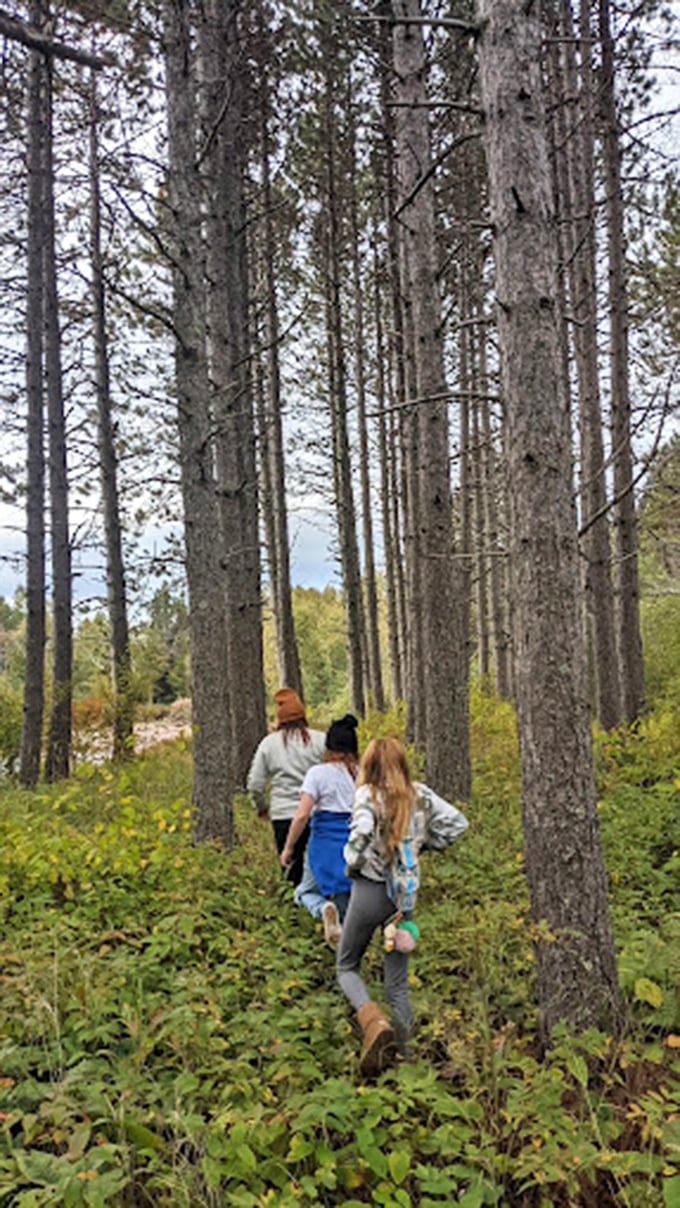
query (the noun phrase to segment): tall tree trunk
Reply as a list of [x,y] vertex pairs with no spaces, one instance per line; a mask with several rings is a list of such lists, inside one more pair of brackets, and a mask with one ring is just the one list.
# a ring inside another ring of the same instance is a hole
[[374,243],[373,273],[374,281],[374,324],[375,328],[378,419],[378,438],[380,477],[380,491],[384,557],[385,591],[387,610],[389,660],[393,699],[397,700],[403,697],[401,652],[397,598],[396,549],[399,539],[398,531],[393,524],[392,502],[393,480],[390,461],[390,423],[391,413],[386,410],[388,403],[388,388],[385,367],[385,344],[382,299],[382,280],[376,232]]
[[629,721],[634,721],[642,713],[645,696],[644,671],[640,628],[637,526],[633,488],[633,458],[631,442],[628,331],[628,297],[621,170],[620,132],[615,93],[615,65],[609,0],[599,0],[599,19],[602,61],[600,77],[600,103],[603,124],[602,139],[605,179],[609,275],[609,311],[611,350],[611,436],[612,440],[619,656],[625,714]]
[[279,329],[276,272],[276,242],[274,226],[269,140],[270,101],[268,80],[261,85],[262,120],[262,196],[264,211],[263,249],[265,298],[264,305],[264,325],[266,348],[266,402],[264,414],[264,443],[260,453],[267,463],[266,472],[271,494],[271,523],[268,543],[278,675],[280,684],[290,686],[304,699],[301,668],[293,615],[287,509],[285,487],[285,471],[279,354]]
[[347,110],[351,117],[351,157],[349,186],[350,192],[349,206],[354,320],[354,333],[358,436],[359,440],[359,476],[361,496],[363,540],[363,575],[364,583],[368,685],[374,707],[381,712],[385,707],[380,650],[378,615],[378,604],[374,548],[369,447],[366,412],[365,330],[361,255],[360,251],[355,144],[356,133],[352,103],[351,75],[348,80]]
[[114,696],[113,753],[114,760],[128,759],[133,753],[133,730],[134,710],[131,688],[131,665],[126,590],[117,476],[118,470],[112,415],[107,327],[106,322],[106,298],[101,245],[101,210],[99,160],[99,121],[96,79],[93,71],[90,88],[90,254],[92,280],[95,372],[98,422],[98,447],[105,534],[108,603],[112,653]]
[[67,451],[62,376],[56,257],[52,115],[52,62],[48,59],[46,65],[44,100],[45,123],[44,160],[44,205],[45,237],[43,265],[44,281],[45,361],[49,439],[49,465],[53,610],[52,697],[44,775],[49,782],[67,777],[70,770],[72,719],[72,581],[69,525]]
[[[40,52],[31,51],[29,55],[28,88],[27,206],[28,218],[27,241],[27,348],[26,371],[27,409],[27,464],[26,543],[27,547],[25,672],[19,779],[24,787],[33,788],[39,779],[44,702],[45,592],[45,547],[44,514],[45,474],[44,451],[43,350],[43,314],[42,307],[44,230],[43,213],[43,147],[45,135],[42,92],[44,85],[45,62]],[[39,28],[41,5],[34,3],[31,8],[31,23]]]
[[622,721],[608,523],[597,339],[597,321],[593,128],[591,106],[591,74],[589,28],[581,39],[581,69],[580,90],[576,64],[573,20],[569,0],[563,0],[561,7],[562,22],[558,28],[561,35],[562,85],[560,92],[571,99],[564,109],[564,213],[568,253],[568,281],[578,382],[581,460],[581,502],[582,550],[585,561],[585,602],[592,629],[593,662],[595,682],[596,716],[606,730]]
[[329,71],[325,79],[324,118],[326,141],[326,202],[327,230],[325,234],[325,267],[326,309],[336,508],[345,611],[350,690],[350,697],[354,711],[361,717],[365,712],[364,663],[365,634],[360,572],[347,419],[347,382],[341,284],[343,268],[340,231],[336,136],[333,108],[333,82]]
[[562,375],[557,304],[556,229],[540,73],[541,30],[537,13],[510,0],[480,0],[481,33],[479,51],[495,255],[503,386],[507,406],[517,700],[520,735],[525,856],[533,918],[547,930],[536,939],[541,1027],[546,1040],[558,1019],[578,1029],[592,1026],[618,1028],[623,1020],[609,916],[607,886],[598,827],[585,684],[585,657],[580,612],[577,540],[572,494],[565,382]]
[[467,603],[466,629],[470,627],[470,598],[473,557],[476,561],[479,569],[481,565],[481,553],[473,538],[473,530],[475,479],[475,452],[471,437],[471,419],[473,411],[472,386],[472,364],[469,321],[470,305],[469,293],[470,286],[469,248],[465,240],[460,257],[460,268],[458,285],[460,326],[458,347],[460,396],[459,415],[459,476],[458,487],[459,549],[460,561],[458,575]]
[[428,177],[431,161],[425,82],[425,58],[421,26],[411,23],[421,18],[419,0],[394,0],[393,50],[399,101],[405,104],[395,112],[400,193],[400,229],[403,247],[404,281],[402,291],[410,304],[416,389],[418,434],[416,454],[417,530],[414,535],[419,595],[409,603],[422,623],[425,696],[425,743],[427,775],[444,790],[465,799],[470,789],[468,694],[468,659],[467,606],[464,582],[454,559],[449,453],[449,435],[437,261],[433,183]]
[[[475,363],[472,376],[473,389],[471,401],[472,429],[471,454],[473,481],[475,554],[478,651],[479,674],[484,685],[488,684],[491,669],[490,650],[488,587],[489,541],[487,529],[487,513],[485,505],[485,492],[484,453],[480,419],[481,403],[478,390],[479,380]],[[476,349],[471,350],[476,362]]]
[[507,564],[506,551],[501,540],[500,529],[502,479],[495,446],[495,436],[492,427],[486,352],[487,328],[480,306],[479,317],[479,374],[481,413],[481,435],[483,452],[482,463],[485,522],[489,554],[489,590],[495,686],[497,694],[503,699],[510,699],[512,694],[510,665],[511,659],[509,626],[506,607],[507,600],[505,568]]
[[387,400],[391,408],[386,436],[387,443],[392,550],[391,575],[393,583],[399,665],[399,697],[408,700],[410,734],[421,733],[424,727],[414,722],[423,715],[422,692],[412,673],[414,665],[422,667],[422,657],[415,659],[416,646],[420,651],[420,626],[418,617],[409,612],[407,601],[407,579],[412,580],[412,542],[409,531],[409,511],[404,455],[407,443],[408,412],[403,409],[407,396],[407,356],[404,327],[404,301],[401,294],[400,249],[396,214],[397,200],[396,158],[394,112],[390,105],[392,81],[391,60],[391,0],[380,0],[377,13],[381,18],[379,29],[379,74],[384,185],[382,191],[386,237],[387,312],[388,352]]
[[215,535],[221,530],[217,502],[207,360],[201,191],[197,160],[195,93],[196,85],[189,0],[163,0],[169,155],[168,181],[173,253],[173,321],[175,333],[175,363],[187,574],[190,614],[192,694],[194,835],[197,840],[218,839],[230,847],[234,838],[232,796],[237,783],[236,757],[232,741],[225,651],[227,644],[221,546]]
[[[202,164],[206,200],[208,353],[224,558],[224,578],[228,611],[227,654],[230,689],[232,738],[239,782],[244,784],[248,766],[266,725],[262,648],[260,566],[255,443],[248,321],[249,290],[244,185],[245,108],[244,87],[246,52],[239,24],[238,0],[208,0],[203,8],[199,41],[202,74],[204,133]],[[248,691],[237,690],[237,686],[248,685]]]

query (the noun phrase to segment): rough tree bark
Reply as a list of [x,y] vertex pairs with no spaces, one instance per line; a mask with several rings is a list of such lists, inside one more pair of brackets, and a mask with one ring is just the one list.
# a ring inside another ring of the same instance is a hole
[[609,917],[607,887],[597,818],[585,682],[585,655],[580,610],[577,540],[571,485],[567,390],[562,374],[557,306],[556,228],[540,72],[541,29],[536,11],[513,0],[479,0],[480,33],[479,52],[494,241],[503,387],[507,410],[516,683],[520,736],[525,857],[533,917],[537,927],[538,985],[541,1029],[546,1040],[558,1019],[580,1030],[591,1025],[617,1029],[623,1021]]
[[480,306],[478,332],[479,376],[481,413],[482,467],[484,490],[485,527],[489,553],[489,589],[495,690],[502,699],[510,699],[512,691],[510,636],[507,614],[507,556],[501,536],[501,518],[504,500],[504,485],[499,456],[496,449],[496,436],[492,426],[487,363],[487,324]]
[[61,360],[61,339],[57,281],[52,117],[52,63],[47,59],[43,94],[45,134],[43,149],[44,167],[43,172],[45,237],[43,263],[44,286],[45,364],[49,442],[50,526],[53,611],[52,694],[44,774],[49,782],[69,776],[72,732],[72,660],[73,638],[72,605],[72,560],[69,530],[67,447]]
[[[39,778],[44,704],[45,592],[45,536],[44,513],[45,478],[43,372],[43,324],[42,301],[44,228],[43,219],[43,154],[44,132],[42,91],[45,66],[40,54],[34,50],[29,57],[27,92],[28,125],[27,130],[27,348],[26,371],[27,411],[27,466],[26,541],[27,545],[25,671],[22,726],[19,768],[19,780],[24,787],[34,788]],[[35,24],[39,18],[39,5],[33,4],[30,18]]]
[[90,255],[92,281],[94,346],[98,428],[98,447],[105,536],[108,605],[112,655],[114,693],[113,760],[122,760],[133,755],[133,730],[134,710],[130,682],[131,664],[125,576],[118,488],[118,468],[112,417],[108,341],[106,318],[106,295],[101,244],[101,207],[99,157],[99,121],[96,80],[93,72],[90,84]]
[[374,318],[376,349],[376,388],[378,408],[378,440],[380,475],[380,493],[385,575],[385,595],[386,599],[390,673],[393,699],[398,700],[403,697],[400,633],[397,598],[397,551],[399,540],[398,528],[393,523],[393,477],[391,472],[390,437],[391,413],[386,410],[388,403],[388,385],[385,365],[386,357],[383,311],[383,281],[376,234],[374,242],[373,272],[374,282]]
[[207,258],[207,291],[208,355],[223,551],[223,576],[228,612],[226,652],[230,685],[232,739],[239,781],[243,785],[252,754],[266,727],[262,646],[260,555],[250,339],[248,325],[249,294],[244,183],[244,159],[247,135],[245,102],[246,50],[237,1],[207,0],[202,9],[198,44],[201,72],[202,128],[201,171],[204,187]]
[[218,839],[230,847],[234,839],[232,797],[237,781],[230,723],[230,708],[225,655],[226,643],[225,606],[219,541],[215,540],[220,528],[215,479],[207,358],[202,230],[201,182],[197,167],[194,47],[192,41],[190,0],[165,0],[163,8],[169,154],[169,200],[173,262],[173,323],[175,334],[175,364],[191,643],[194,836],[197,840]]
[[354,711],[360,717],[365,712],[364,659],[365,633],[360,572],[347,419],[347,381],[341,283],[343,272],[339,207],[336,134],[335,126],[333,80],[328,69],[324,85],[324,125],[326,140],[326,165],[325,199],[327,226],[324,236],[327,343],[328,347],[335,495],[345,614],[351,703]]
[[385,708],[378,621],[378,603],[374,549],[371,474],[366,409],[365,331],[357,188],[356,176],[355,117],[352,106],[352,83],[350,74],[348,78],[347,111],[351,118],[350,176],[349,181],[349,207],[353,298],[357,420],[359,443],[359,475],[361,499],[363,544],[363,566],[368,684],[372,706],[381,711]]
[[621,169],[620,133],[615,91],[615,60],[609,0],[599,0],[599,23],[602,59],[600,78],[599,100],[603,123],[602,140],[605,180],[609,276],[609,310],[611,349],[611,437],[612,441],[618,631],[618,645],[625,716],[632,723],[644,709],[645,690],[641,633],[640,629],[637,524],[633,486],[633,457],[631,441],[631,417],[628,338],[628,296]]
[[268,497],[265,517],[278,675],[280,684],[291,686],[304,699],[301,669],[293,614],[286,496],[279,351],[279,328],[276,271],[276,239],[273,216],[270,143],[271,105],[266,65],[260,90],[261,108],[261,138],[262,200],[264,215],[262,236],[263,278],[266,295],[264,301],[264,334],[266,349],[266,371],[264,389],[262,422],[260,426],[260,455],[268,491]]
[[409,307],[416,395],[417,439],[410,451],[415,456],[416,526],[413,537],[418,582],[408,605],[422,623],[425,724],[424,740],[428,776],[444,790],[465,799],[470,790],[468,692],[468,660],[467,607],[454,553],[449,457],[449,434],[436,248],[435,216],[425,75],[426,67],[421,26],[411,23],[421,18],[419,0],[393,0],[393,48],[398,104],[395,119],[400,199],[399,216],[403,271],[402,293]]
[[560,43],[561,86],[558,93],[569,98],[563,105],[563,170],[558,177],[562,184],[568,286],[579,397],[581,527],[586,611],[591,624],[596,716],[606,730],[622,721],[608,519],[598,353],[592,98],[589,28],[580,39],[581,72],[577,71],[573,22],[569,0],[563,0],[560,6],[561,23],[556,27],[565,40]]

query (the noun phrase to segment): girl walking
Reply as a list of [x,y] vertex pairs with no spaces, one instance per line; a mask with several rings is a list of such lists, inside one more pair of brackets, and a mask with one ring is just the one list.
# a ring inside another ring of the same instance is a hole
[[298,838],[309,822],[310,836],[306,852],[302,878],[296,887],[294,895],[296,902],[323,921],[325,941],[333,947],[337,946],[340,935],[340,923],[346,911],[351,885],[345,874],[343,849],[348,838],[358,761],[357,719],[350,713],[331,723],[326,735],[323,761],[308,770],[302,785],[298,809],[291,823],[285,845],[279,858],[284,870],[292,858]]
[[[341,989],[356,1010],[363,1037],[359,1069],[366,1076],[380,1072],[399,1048],[403,1052],[413,1030],[413,1016],[408,994],[408,948],[413,946],[413,927],[410,932],[410,942],[396,940],[384,959],[384,987],[392,1018],[391,1024],[378,1004],[372,1000],[360,972],[361,961],[376,928],[410,914],[418,882],[418,853],[424,848],[442,849],[460,836],[469,824],[460,809],[438,797],[427,785],[411,781],[404,747],[395,737],[371,740],[360,762],[357,791],[354,799],[350,835],[344,853],[348,873],[354,883],[337,953],[337,978]],[[407,909],[402,911],[399,899],[401,873],[403,890],[409,881]],[[404,872],[404,860],[412,865]]]
[[[276,709],[276,726],[274,731],[261,740],[255,752],[247,778],[247,789],[254,801],[259,817],[263,819],[270,817],[278,853],[282,851],[288,835],[290,823],[296,812],[302,783],[309,768],[319,762],[323,755],[325,740],[323,732],[311,729],[308,724],[304,704],[294,690],[284,686],[274,694]],[[305,827],[301,831],[287,866],[289,880],[295,887],[302,877],[304,855],[309,830]],[[268,786],[270,790],[268,804],[266,792]]]

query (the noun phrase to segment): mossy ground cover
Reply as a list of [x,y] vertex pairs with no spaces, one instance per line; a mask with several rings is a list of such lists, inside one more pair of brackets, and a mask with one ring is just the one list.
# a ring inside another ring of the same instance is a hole
[[[612,886],[612,910],[631,1027],[622,1042],[595,1032],[576,1038],[562,1032],[543,1059],[536,1042],[531,926],[523,874],[514,721],[508,708],[477,694],[473,712],[475,783],[468,834],[450,851],[427,856],[418,914],[422,937],[412,963],[412,992],[419,1023],[414,1060],[365,1085],[357,1075],[357,1035],[334,981],[332,956],[311,917],[296,909],[278,875],[268,828],[258,823],[246,802],[237,802],[238,849],[231,853],[190,844],[190,751],[184,742],[159,750],[122,771],[84,766],[70,782],[30,794],[7,788],[0,795],[2,938],[0,946],[0,1203],[25,1208],[46,1204],[165,1206],[409,1205],[646,1206],[680,1204],[680,982],[679,841],[678,720],[657,716],[635,733],[596,738],[600,813]],[[378,988],[380,953],[376,945],[368,966]]]

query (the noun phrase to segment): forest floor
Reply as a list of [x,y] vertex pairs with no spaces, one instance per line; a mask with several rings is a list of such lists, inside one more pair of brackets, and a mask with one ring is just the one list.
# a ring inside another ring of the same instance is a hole
[[[190,728],[178,705],[143,710],[137,738],[153,747],[122,766],[82,762],[73,778],[29,792],[8,782],[0,792],[0,1203],[18,1208],[120,1208],[134,1203],[150,1208],[363,1208],[680,1208],[680,852],[676,837],[680,832],[680,713],[660,710],[631,730],[595,735],[598,814],[611,889],[610,908],[628,1027],[621,1039],[593,1029],[576,1036],[559,1026],[546,1054],[538,1043],[535,948],[541,929],[531,921],[523,854],[516,724],[509,704],[476,693],[472,699],[473,792],[467,808],[470,829],[454,848],[425,854],[418,903],[420,938],[409,969],[409,990],[417,1023],[411,1059],[366,1082],[358,1070],[359,1039],[353,1015],[337,986],[333,957],[318,922],[296,905],[279,869],[270,826],[254,824],[252,805],[241,795],[234,800],[234,847],[193,841],[191,743],[165,741],[172,726]],[[371,992],[382,999],[384,948],[377,935],[362,965]]]

